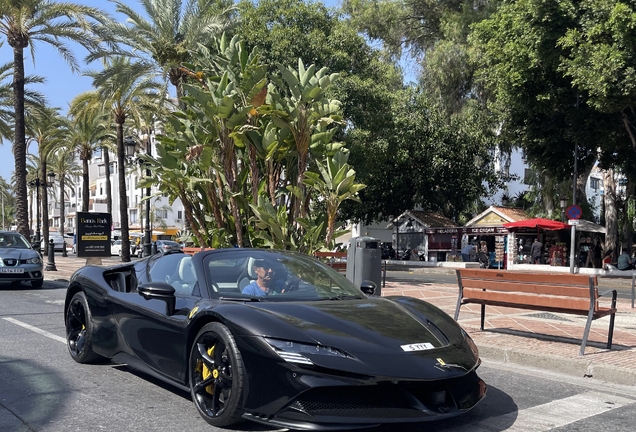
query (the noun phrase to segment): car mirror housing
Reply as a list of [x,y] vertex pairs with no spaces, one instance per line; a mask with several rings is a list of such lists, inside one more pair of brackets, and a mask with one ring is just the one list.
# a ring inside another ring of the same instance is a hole
[[363,293],[367,295],[375,295],[376,285],[374,282],[367,280],[363,280],[361,283],[360,288]]
[[170,284],[163,282],[152,282],[150,283],[140,284],[138,287],[138,292],[144,299],[149,300],[154,299],[166,302],[167,310],[167,315],[172,315],[174,312],[176,300],[175,295],[175,288]]

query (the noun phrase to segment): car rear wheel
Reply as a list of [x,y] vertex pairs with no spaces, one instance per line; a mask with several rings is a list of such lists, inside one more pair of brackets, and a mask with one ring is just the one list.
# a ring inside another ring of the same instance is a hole
[[239,422],[243,413],[241,403],[245,373],[241,355],[234,339],[227,327],[219,323],[209,323],[203,327],[197,335],[191,350],[189,364],[189,382],[191,390],[191,396],[200,415],[210,424],[217,427],[225,427]]
[[103,358],[93,351],[92,342],[92,322],[90,310],[84,292],[78,292],[72,298],[67,309],[65,320],[67,344],[71,357],[78,363],[91,363]]

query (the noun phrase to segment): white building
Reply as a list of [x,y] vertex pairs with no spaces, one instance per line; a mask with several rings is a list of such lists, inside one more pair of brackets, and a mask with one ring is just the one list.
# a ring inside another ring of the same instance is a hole
[[[67,193],[67,202],[65,202],[65,224],[64,231],[72,234],[75,230],[77,212],[90,212],[103,213],[107,212],[106,171],[102,153],[99,149],[94,154],[92,159],[89,163],[89,205],[87,209],[82,209],[82,188],[83,180],[81,176],[77,177],[73,185],[66,185]],[[151,227],[154,234],[172,235],[184,229],[184,212],[181,200],[176,200],[171,206],[166,196],[154,196],[156,189],[152,187],[150,200],[151,216]],[[145,173],[132,159],[126,167],[126,187],[129,227],[130,232],[144,232],[145,226],[146,203],[142,201],[146,194],[146,189],[137,185]],[[116,155],[110,151],[110,176],[112,207],[112,222],[113,236],[118,234],[121,224],[118,175],[118,165]],[[49,198],[49,226],[52,231],[58,230],[60,226],[59,182],[55,181],[54,198]],[[155,140],[152,139],[152,154],[156,154]]]

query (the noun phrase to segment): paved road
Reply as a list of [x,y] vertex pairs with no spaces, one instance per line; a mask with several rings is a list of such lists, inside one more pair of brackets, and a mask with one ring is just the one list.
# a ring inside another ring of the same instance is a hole
[[[47,281],[41,290],[0,285],[0,430],[8,432],[64,432],[93,430],[108,431],[207,431],[216,430],[200,419],[187,394],[163,385],[122,365],[110,363],[95,365],[78,365],[66,352],[62,314],[65,284]],[[636,421],[636,389],[533,370],[525,370],[509,365],[485,361],[479,372],[490,387],[487,399],[467,415],[450,421],[375,429],[385,431],[459,431],[463,432],[500,431],[604,431],[610,425],[613,432],[631,432]],[[257,424],[245,423],[233,430],[266,431],[272,430]]]

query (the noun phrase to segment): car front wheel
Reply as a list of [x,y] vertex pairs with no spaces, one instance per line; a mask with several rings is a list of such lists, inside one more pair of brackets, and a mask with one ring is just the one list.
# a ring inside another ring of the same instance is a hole
[[30,283],[33,288],[41,288],[43,285],[43,278],[41,279],[32,280]]
[[243,413],[241,403],[245,374],[241,354],[237,347],[235,340],[228,329],[220,323],[209,323],[202,328],[197,335],[191,350],[189,362],[189,381],[192,398],[199,413],[210,425],[218,427],[225,427],[239,422]]
[[67,343],[68,350],[72,358],[79,363],[92,363],[102,358],[102,357],[93,351],[92,342],[92,325],[91,313],[84,293],[80,291],[73,296],[66,312],[65,322]]

